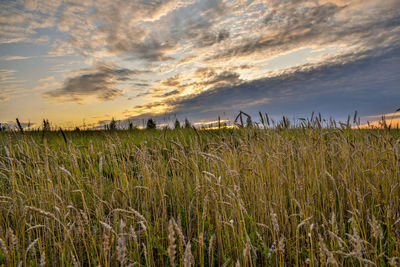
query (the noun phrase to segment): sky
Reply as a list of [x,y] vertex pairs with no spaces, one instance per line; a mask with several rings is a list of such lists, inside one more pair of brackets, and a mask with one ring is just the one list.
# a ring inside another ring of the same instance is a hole
[[44,117],[59,127],[71,128],[84,125],[88,127],[102,126],[114,118],[123,124],[130,121],[139,126],[150,117],[160,125],[187,118],[198,126],[219,118],[232,121],[237,113],[242,110],[257,119],[259,110],[277,119],[284,115],[291,119],[310,116],[312,111],[321,112],[324,117],[345,120],[357,110],[363,122],[376,121],[384,114],[393,122],[400,122],[400,113],[394,111],[400,108],[400,0],[212,0],[25,0],[0,0],[0,123],[13,122],[17,117],[24,123],[39,126]]

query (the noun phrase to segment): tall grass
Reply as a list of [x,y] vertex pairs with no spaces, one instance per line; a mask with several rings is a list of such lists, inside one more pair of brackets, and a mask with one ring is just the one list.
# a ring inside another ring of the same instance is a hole
[[295,128],[287,127],[283,124],[273,129],[246,128],[196,131],[192,129],[169,130],[82,132],[48,133],[26,133],[2,132],[0,138],[0,265],[13,266],[132,266],[136,265],[157,266],[209,266],[324,265],[336,266],[349,265],[398,265],[400,250],[400,132],[396,130],[362,130],[314,127],[310,124]]

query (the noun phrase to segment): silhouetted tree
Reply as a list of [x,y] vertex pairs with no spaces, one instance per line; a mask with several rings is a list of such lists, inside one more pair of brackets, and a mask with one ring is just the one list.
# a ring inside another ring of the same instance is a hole
[[130,120],[129,123],[128,129],[131,130],[134,128],[133,125],[133,124]]
[[175,129],[180,129],[181,127],[180,122],[176,119],[174,126]]
[[115,117],[113,117],[110,122],[109,125],[108,129],[111,130],[116,130],[117,128],[117,123],[115,119],[113,118]]
[[186,117],[184,124],[184,128],[191,128],[191,123],[190,122]]
[[156,129],[156,125],[155,121],[151,118],[149,120],[148,118],[147,125],[147,129]]

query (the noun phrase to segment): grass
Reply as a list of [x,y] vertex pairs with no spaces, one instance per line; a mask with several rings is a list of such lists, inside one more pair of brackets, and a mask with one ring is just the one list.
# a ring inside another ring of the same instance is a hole
[[66,143],[60,132],[23,132],[0,132],[0,265],[15,266],[21,263],[25,266],[140,266],[208,266],[327,265],[331,266],[354,265],[399,265],[400,243],[400,131],[387,129],[361,130],[346,128],[305,127],[287,128],[277,127],[273,129],[246,128],[196,131],[192,129],[167,130],[97,131],[65,132]]

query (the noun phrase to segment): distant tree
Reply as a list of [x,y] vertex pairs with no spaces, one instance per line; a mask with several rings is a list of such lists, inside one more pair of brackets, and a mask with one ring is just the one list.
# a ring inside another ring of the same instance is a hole
[[113,118],[115,117],[113,117],[110,122],[109,125],[108,129],[111,130],[116,130],[117,128],[117,123],[115,119]]
[[176,129],[180,129],[181,127],[179,120],[176,119],[175,123],[174,124],[174,128]]
[[184,128],[191,128],[191,123],[190,122],[186,117],[184,124]]
[[80,128],[79,127],[75,127],[75,131],[74,129],[75,132],[80,132]]
[[128,129],[131,130],[134,128],[133,125],[133,124],[130,120],[129,122]]
[[156,129],[156,125],[155,121],[151,118],[149,120],[148,118],[147,125],[147,129]]
[[50,123],[48,119],[43,119],[42,130],[45,131],[50,131],[51,129]]
[[9,125],[6,123],[0,123],[0,131],[6,131],[10,129]]

